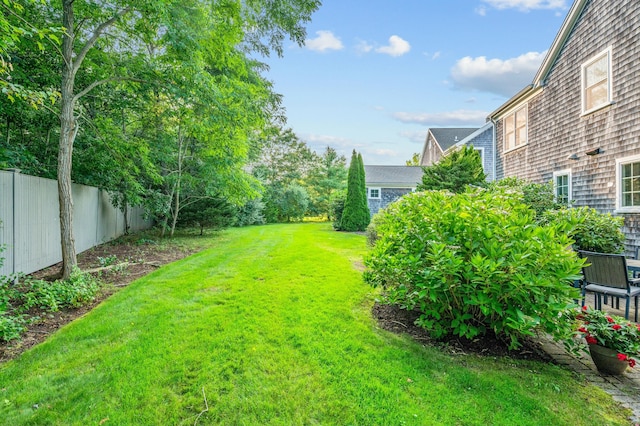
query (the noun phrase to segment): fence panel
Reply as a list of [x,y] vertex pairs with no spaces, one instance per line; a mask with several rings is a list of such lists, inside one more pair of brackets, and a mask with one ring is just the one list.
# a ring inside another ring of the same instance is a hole
[[[0,228],[0,245],[5,245],[5,250],[0,256],[4,258],[4,263],[0,268],[0,275],[8,275],[15,272],[30,273],[57,263],[61,261],[59,213],[57,181],[25,175],[15,171],[0,171],[0,220],[3,224]],[[79,253],[99,244],[109,241],[125,233],[124,216],[120,210],[112,206],[109,195],[95,187],[73,184],[72,191],[74,206],[74,216],[73,221],[76,250]],[[131,230],[147,229],[152,225],[151,221],[142,219],[143,209],[129,209],[134,212],[136,227]]]

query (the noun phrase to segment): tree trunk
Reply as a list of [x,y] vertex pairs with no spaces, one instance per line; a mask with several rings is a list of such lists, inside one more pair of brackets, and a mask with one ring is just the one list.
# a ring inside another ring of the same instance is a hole
[[60,119],[61,125],[58,158],[58,169],[57,173],[59,198],[61,243],[63,265],[62,270],[62,278],[66,280],[77,265],[77,261],[73,231],[73,204],[71,188],[71,177],[73,144],[77,131],[77,126],[74,114],[74,83],[75,73],[73,67],[74,22],[73,9],[73,0],[64,0],[63,5],[63,25],[66,29],[63,39],[63,66],[61,90],[61,110]]

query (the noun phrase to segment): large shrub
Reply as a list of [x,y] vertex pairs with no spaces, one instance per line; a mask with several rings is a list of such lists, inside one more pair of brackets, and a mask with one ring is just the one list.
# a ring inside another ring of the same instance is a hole
[[566,208],[558,210],[550,210],[545,212],[543,216],[543,222],[550,223],[563,227],[565,231],[574,241],[574,248],[578,250],[584,250],[605,253],[621,253],[624,249],[625,236],[621,229],[624,224],[624,219],[621,217],[615,217],[607,213],[601,213],[594,209],[589,207],[580,207],[578,208]]
[[537,183],[531,182],[515,177],[511,177],[496,181],[491,183],[489,187],[493,190],[499,190],[503,189],[516,191],[521,193],[522,201],[536,212],[536,220],[540,221],[546,211],[561,209],[564,205],[557,203],[553,185],[551,181],[544,183]]
[[522,337],[529,335],[537,328],[563,336],[558,327],[567,327],[558,321],[559,314],[578,297],[577,290],[570,285],[579,275],[582,262],[569,247],[572,241],[554,225],[540,226],[534,220],[534,212],[516,196],[505,191],[478,190],[459,194],[442,191],[425,191],[407,195],[378,214],[375,221],[376,244],[365,260],[364,280],[375,287],[382,287],[387,301],[409,310],[418,309],[421,314],[417,322],[435,337],[455,335],[471,338],[492,330],[498,335],[509,339],[512,347],[517,347]]

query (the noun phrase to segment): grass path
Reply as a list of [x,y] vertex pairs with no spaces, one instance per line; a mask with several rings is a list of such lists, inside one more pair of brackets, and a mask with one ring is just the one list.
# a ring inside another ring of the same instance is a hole
[[189,425],[193,424],[276,425],[497,425],[575,425],[626,424],[623,414],[601,390],[583,384],[557,366],[522,361],[483,359],[472,356],[452,357],[376,328],[370,314],[374,292],[362,283],[357,265],[366,249],[364,236],[333,232],[327,223],[265,226],[229,230],[212,239],[210,249],[163,268],[131,284],[84,317],[67,326],[43,344],[0,367],[0,425]]

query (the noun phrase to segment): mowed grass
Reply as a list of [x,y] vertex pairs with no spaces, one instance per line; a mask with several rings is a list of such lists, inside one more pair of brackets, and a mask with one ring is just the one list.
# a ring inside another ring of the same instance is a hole
[[370,314],[375,292],[361,281],[360,263],[366,248],[364,236],[334,232],[328,224],[312,223],[232,229],[210,238],[210,249],[165,267],[131,284],[82,318],[70,324],[42,344],[0,367],[0,423],[7,425],[185,425],[189,424],[268,425],[601,425],[628,424],[623,411],[601,390],[588,386],[560,367],[532,362],[450,355],[378,329]]

